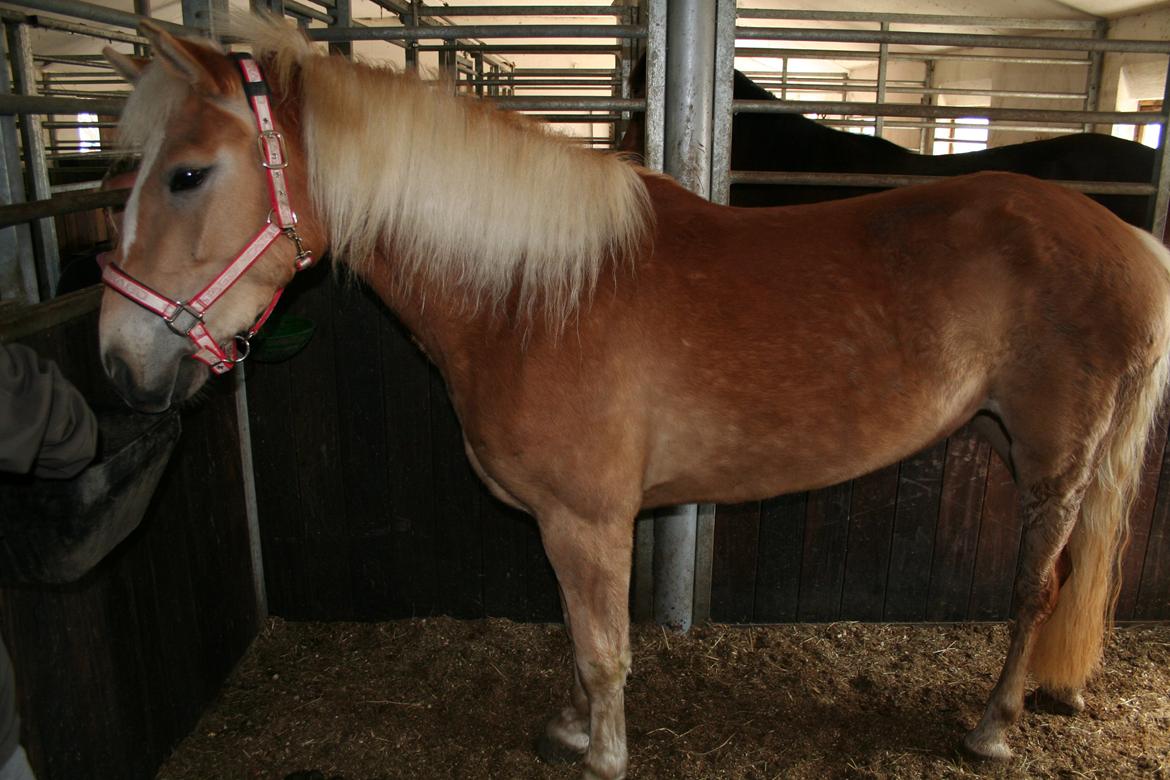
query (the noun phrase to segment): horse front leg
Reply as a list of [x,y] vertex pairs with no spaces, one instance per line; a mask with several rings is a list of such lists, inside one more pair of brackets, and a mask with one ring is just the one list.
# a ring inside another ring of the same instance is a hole
[[548,757],[584,756],[583,777],[614,780],[626,776],[627,756],[624,707],[624,685],[630,666],[628,599],[633,543],[633,515],[617,520],[584,519],[564,510],[541,515],[538,519],[544,546],[556,573],[561,592],[566,624],[573,645],[575,678],[571,704],[548,723],[540,752]]

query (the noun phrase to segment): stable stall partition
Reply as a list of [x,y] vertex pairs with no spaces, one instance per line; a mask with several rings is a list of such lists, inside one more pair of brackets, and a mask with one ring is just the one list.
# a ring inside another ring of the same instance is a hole
[[[73,586],[9,586],[0,595],[0,622],[17,668],[25,743],[42,778],[149,777],[217,690],[269,615],[301,620],[380,620],[432,615],[560,621],[558,590],[533,520],[494,499],[472,472],[443,381],[390,312],[360,283],[326,261],[290,285],[271,324],[298,337],[210,385],[198,403],[182,410],[182,435],[140,527],[93,573]],[[397,0],[378,0],[378,18],[360,16],[347,0],[259,4],[292,17],[333,50],[437,71],[450,88],[535,114],[587,146],[611,148],[637,113],[646,113],[645,163],[672,171],[666,147],[688,120],[679,97],[701,85],[711,102],[703,137],[680,139],[706,148],[708,163],[696,187],[720,201],[736,183],[792,183],[882,187],[906,181],[730,170],[730,126],[735,113],[799,110],[847,126],[924,140],[960,114],[985,119],[1000,135],[1055,121],[1065,129],[1113,124],[1165,125],[1164,113],[1104,110],[1102,76],[1117,65],[1110,57],[1166,57],[1170,43],[1120,39],[1100,23],[1002,21],[1008,36],[987,19],[800,12],[659,0],[621,5],[437,7]],[[632,608],[636,619],[653,620],[659,584],[691,591],[686,619],[728,622],[1000,620],[1008,616],[1021,531],[1010,473],[986,444],[966,430],[881,471],[826,489],[735,505],[707,505],[639,517]],[[97,405],[118,405],[97,362],[97,290],[56,297],[61,251],[76,231],[56,217],[122,201],[126,192],[99,192],[87,143],[101,144],[123,102],[93,53],[65,56],[36,50],[32,30],[88,36],[147,53],[133,30],[143,15],[72,0],[13,0],[1,15],[13,77],[0,83],[0,183],[14,192],[0,212],[0,339],[30,344],[59,365]],[[1170,475],[1164,422],[1148,454],[1142,494],[1134,510],[1117,615],[1122,620],[1170,620]],[[1087,81],[1059,96],[1075,107],[1028,109],[991,102],[960,108],[942,104],[959,89],[938,80],[948,63],[1066,59],[1071,51]],[[690,81],[667,80],[667,14],[716,13],[698,28],[717,37],[686,62]],[[734,101],[729,85],[737,56],[785,101]],[[214,32],[216,3],[190,1],[164,20],[176,30]],[[789,68],[816,50],[825,61],[869,61],[872,70],[833,77]],[[1153,180],[1124,187],[1155,202],[1150,214],[1165,217],[1167,176],[1162,143]],[[645,52],[648,98],[632,97],[625,78]],[[932,56],[936,65],[911,78],[899,66]],[[548,65],[533,58],[556,55],[586,58]],[[685,572],[667,572],[666,560],[686,562]]]

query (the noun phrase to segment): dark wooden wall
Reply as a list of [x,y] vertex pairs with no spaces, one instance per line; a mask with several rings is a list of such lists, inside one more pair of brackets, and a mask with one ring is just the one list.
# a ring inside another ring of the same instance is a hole
[[[233,383],[230,378],[211,387],[203,402],[182,414],[183,433],[141,526],[81,582],[65,587],[13,587],[0,590],[0,629],[14,661],[25,745],[40,780],[74,780],[78,778],[151,778],[177,741],[185,737],[258,631],[260,619],[255,598],[244,505]],[[96,310],[21,340],[59,363],[65,375],[82,389],[93,404],[119,404],[103,378],[97,358]]]
[[[471,472],[443,383],[385,308],[364,287],[331,279],[329,270],[319,269],[290,288],[287,311],[316,321],[318,334],[304,352],[286,363],[248,367],[248,394],[269,604],[273,614],[304,619],[383,619],[440,613],[463,617],[502,616],[522,620],[560,620],[555,584],[532,520],[494,500]],[[1002,619],[1009,614],[1020,531],[1011,477],[987,445],[964,429],[946,441],[903,462],[842,485],[808,493],[716,508],[712,618],[724,622],[829,621],[833,620],[942,621]],[[1164,429],[1153,448],[1141,504],[1136,510],[1118,616],[1123,619],[1170,619],[1170,463],[1163,468]]]
[[440,614],[462,617],[501,616],[536,622],[561,619],[554,579],[533,520],[493,499],[472,472],[463,451],[461,434],[442,381],[397,322],[366,288],[334,280],[323,266],[296,281],[287,292],[287,312],[314,320],[317,334],[303,352],[285,363],[247,366],[248,400],[269,607],[272,614],[303,619],[382,619]]

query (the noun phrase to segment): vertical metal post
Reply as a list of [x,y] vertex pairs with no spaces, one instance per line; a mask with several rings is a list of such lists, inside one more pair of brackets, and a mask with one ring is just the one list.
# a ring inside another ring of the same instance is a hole
[[[351,0],[335,0],[335,6],[333,10],[333,21],[330,26],[341,28],[347,28],[352,26],[352,19]],[[334,42],[329,45],[330,52],[348,57],[352,57],[352,42]]]
[[[666,60],[664,131],[664,170],[690,190],[704,197],[711,196],[714,117],[716,43],[718,24],[717,4],[704,0],[674,0],[666,20]],[[696,504],[656,511],[654,527],[654,612],[657,623],[681,631],[688,631],[694,620],[696,557],[699,512]],[[654,93],[648,87],[648,97]]]
[[[925,125],[920,131],[920,138],[919,153],[928,154],[932,152],[933,145],[934,129]],[[924,86],[930,91],[935,85],[936,60],[928,60],[925,64]],[[935,105],[936,96],[928,91],[922,97],[921,104],[927,106]],[[924,124],[931,120],[923,120]]]
[[647,21],[648,31],[646,55],[645,124],[644,162],[647,168],[661,172],[664,165],[664,99],[665,95],[667,0],[650,0],[647,4]]
[[[886,103],[887,92],[886,88],[889,54],[889,44],[883,41],[879,46],[879,56],[877,80],[876,102],[880,105]],[[884,128],[884,117],[878,115],[875,119],[875,137],[882,137]],[[890,31],[890,24],[886,22],[880,22],[880,30],[884,33]]]
[[261,625],[268,616],[268,606],[258,511],[258,503],[255,484],[255,477],[246,386],[246,366],[240,365],[236,373],[235,403],[240,445],[240,454],[250,554],[252,566],[254,593],[257,605],[258,621]]
[[[1089,65],[1086,76],[1084,111],[1098,111],[1099,97],[1103,68],[1104,53],[1100,51],[1089,52]],[[1099,40],[1107,39],[1109,24],[1107,20],[1099,20],[1096,25],[1094,37]],[[1093,123],[1084,123],[1083,128],[1084,132],[1091,132],[1093,128]]]
[[[412,40],[407,43],[405,51],[405,58],[406,68],[410,70],[417,70],[419,66],[419,42],[416,40]],[[419,0],[411,0],[409,12],[402,20],[405,25],[409,27],[417,27],[419,23]]]
[[717,7],[717,21],[714,77],[712,142],[713,140],[711,201],[725,205],[729,203],[730,187],[735,45],[736,5],[733,0],[719,0]]
[[1164,237],[1167,217],[1167,210],[1170,204],[1170,137],[1170,65],[1168,61],[1162,108],[1162,122],[1158,148],[1156,152],[1153,176],[1153,182],[1157,187],[1157,191],[1151,201],[1149,218],[1150,232],[1160,240]]
[[[39,301],[36,265],[31,234],[28,224],[19,224],[0,229],[0,300],[23,300],[30,304]],[[20,161],[20,150],[15,116],[4,115],[0,117],[0,202],[14,203],[26,201],[26,193]],[[0,62],[0,94],[11,94],[11,88],[6,65],[9,38],[6,25],[0,21],[0,49],[5,56]]]
[[673,0],[666,22],[666,55],[664,153],[664,170],[688,189],[706,198],[710,198],[714,89],[715,46],[717,22],[716,4],[705,0]]
[[[41,117],[37,115],[23,115],[20,122],[21,140],[27,173],[26,190],[32,200],[48,199],[52,195],[48,170]],[[37,262],[37,286],[41,300],[46,300],[54,295],[60,274],[59,246],[53,218],[45,218],[31,223],[32,234]],[[35,69],[28,26],[24,24],[15,24],[8,29],[15,90],[18,94],[37,95]]]
[[[134,0],[133,7],[134,13],[146,17],[150,17],[152,13],[151,4],[151,0]],[[141,57],[147,57],[149,53],[148,45],[136,43],[134,45],[134,55]]]
[[[218,28],[227,23],[228,0],[181,0],[183,25],[201,30],[211,37],[218,37],[222,30]],[[268,7],[275,13],[283,13],[283,4],[278,0],[271,0]],[[273,2],[280,3],[279,11]]]

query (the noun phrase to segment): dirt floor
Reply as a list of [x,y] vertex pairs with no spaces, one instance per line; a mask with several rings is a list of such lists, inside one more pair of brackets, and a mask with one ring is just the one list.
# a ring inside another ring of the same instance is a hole
[[[684,638],[644,625],[633,629],[634,667],[626,692],[631,778],[637,778],[1140,777],[1170,779],[1170,625],[1120,628],[1110,642],[1105,667],[1087,693],[1087,712],[1073,718],[1028,711],[1012,737],[1017,757],[1008,765],[987,767],[963,759],[957,749],[962,734],[975,723],[1002,661],[1007,636],[1003,626],[883,626],[844,624],[755,627],[703,626]],[[566,701],[570,665],[568,644],[561,627],[439,618],[374,624],[269,622],[215,703],[157,776],[171,780],[222,778],[287,778],[295,780],[372,780],[376,778],[576,778],[573,767],[542,765],[532,749],[546,719]]]

